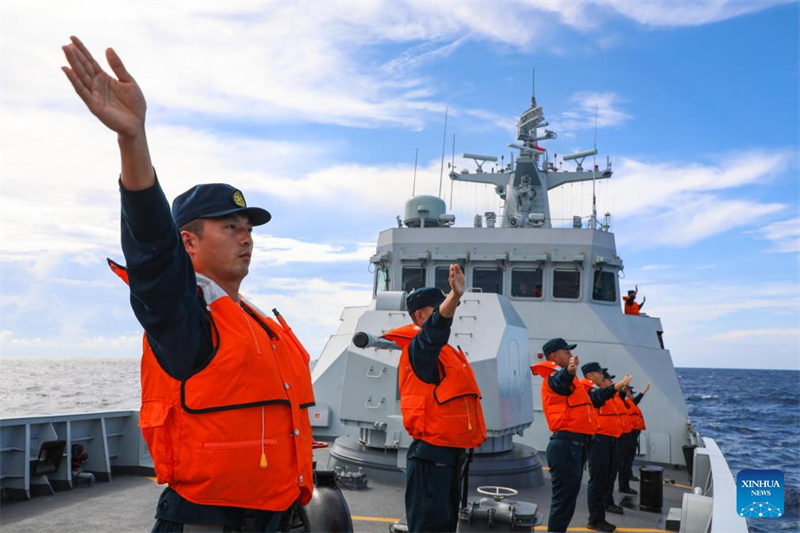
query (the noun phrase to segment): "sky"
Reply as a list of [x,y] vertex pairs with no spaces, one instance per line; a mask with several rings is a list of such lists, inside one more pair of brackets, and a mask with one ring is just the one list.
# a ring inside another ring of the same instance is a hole
[[[648,1],[599,0],[580,2],[25,2],[0,1],[1,105],[0,114],[0,354],[5,357],[137,357],[141,352],[141,330],[130,309],[127,290],[106,267],[106,256],[124,263],[119,244],[118,153],[114,135],[86,111],[59,68],[66,63],[60,47],[78,35],[105,67],[103,49],[113,47],[141,86],[148,103],[147,128],[152,157],[163,188],[170,199],[196,183],[228,182],[243,190],[248,204],[269,208],[274,220],[256,231],[254,258],[242,292],[262,308],[279,308],[315,358],[337,328],[343,307],[368,304],[373,283],[368,264],[379,232],[393,226],[411,193],[417,152],[416,194],[438,194],[445,112],[448,116],[445,152],[458,168],[475,167],[459,155],[467,151],[509,157],[508,143],[515,141],[515,120],[530,102],[534,68],[536,97],[558,138],[541,144],[553,155],[591,149],[596,139],[601,167],[610,156],[615,177],[597,184],[598,213],[610,212],[619,254],[625,262],[622,290],[638,285],[649,315],[661,317],[675,366],[800,369],[800,3],[783,1]],[[474,214],[499,209],[500,201],[486,186],[458,183],[451,188],[445,175],[444,197],[460,225],[471,225]],[[572,184],[550,192],[551,212],[557,225],[591,213],[591,184]]]

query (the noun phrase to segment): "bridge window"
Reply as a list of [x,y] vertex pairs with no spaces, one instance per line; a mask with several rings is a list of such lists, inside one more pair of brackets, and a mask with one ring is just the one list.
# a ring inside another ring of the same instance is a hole
[[450,292],[449,275],[449,266],[440,266],[435,268],[435,279],[434,286],[442,290],[446,294]]
[[616,277],[614,272],[599,270],[601,271],[595,271],[592,299],[597,301],[612,302],[616,302],[617,298],[616,293]]
[[389,290],[389,279],[388,268],[376,268],[375,289],[375,293],[377,293]]
[[418,288],[425,287],[425,269],[421,267],[403,267],[402,272],[402,290],[409,293]]
[[512,297],[523,298],[541,298],[543,293],[543,280],[542,269],[532,270],[534,269],[512,269],[511,292]]
[[493,293],[502,294],[502,282],[503,284],[502,270],[497,268],[474,268],[472,272],[472,289],[479,289],[484,293]]
[[580,271],[574,270],[554,270],[553,275],[553,297],[565,299],[578,299],[580,296]]

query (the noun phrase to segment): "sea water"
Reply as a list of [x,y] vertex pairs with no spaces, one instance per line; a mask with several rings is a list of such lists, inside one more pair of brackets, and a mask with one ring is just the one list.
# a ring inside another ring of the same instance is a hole
[[[800,530],[800,371],[679,368],[678,373],[692,424],[702,436],[713,437],[724,453],[734,476],[742,469],[780,469],[785,477],[785,515],[780,518],[748,518],[748,524],[752,532],[763,533]],[[110,410],[138,409],[140,397],[140,372],[138,359],[80,359],[0,358],[0,418]],[[645,395],[642,405],[645,411],[648,399]]]

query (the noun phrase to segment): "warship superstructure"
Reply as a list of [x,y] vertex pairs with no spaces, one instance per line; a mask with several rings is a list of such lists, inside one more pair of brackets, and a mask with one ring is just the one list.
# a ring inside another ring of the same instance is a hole
[[458,262],[466,274],[468,288],[452,325],[451,344],[460,345],[475,368],[491,437],[478,454],[511,450],[513,441],[529,450],[544,450],[550,435],[541,409],[540,378],[532,378],[529,367],[539,359],[542,344],[552,337],[562,337],[579,345],[575,351],[583,362],[596,361],[616,374],[630,373],[639,387],[650,381],[653,386],[642,406],[648,429],[642,433],[639,459],[652,463],[685,464],[684,447],[693,443],[688,415],[669,350],[664,347],[661,319],[644,315],[624,315],[621,305],[620,276],[624,266],[607,219],[599,221],[594,207],[589,217],[574,216],[572,227],[553,227],[547,192],[565,184],[611,178],[610,160],[604,169],[582,167],[585,159],[598,153],[595,149],[562,157],[577,164],[573,171],[560,170],[539,142],[556,138],[534,96],[528,109],[519,117],[517,142],[508,145],[519,153],[505,166],[488,173],[482,166],[498,158],[466,152],[463,158],[475,160],[476,170],[450,171],[451,180],[491,185],[504,203],[502,212],[476,214],[472,227],[453,227],[454,217],[446,213],[444,200],[434,196],[416,196],[407,201],[402,225],[381,232],[371,263],[374,268],[373,299],[369,306],[344,309],[339,331],[329,339],[312,374],[318,403],[311,417],[316,437],[336,440],[331,456],[341,451],[345,463],[356,441],[362,449],[353,462],[369,462],[370,450],[379,451],[384,460],[388,451],[398,451],[397,467],[404,465],[404,450],[410,441],[402,427],[396,389],[398,352],[354,345],[352,335],[361,331],[377,335],[410,321],[404,310],[404,294],[424,285],[447,289],[448,264]]

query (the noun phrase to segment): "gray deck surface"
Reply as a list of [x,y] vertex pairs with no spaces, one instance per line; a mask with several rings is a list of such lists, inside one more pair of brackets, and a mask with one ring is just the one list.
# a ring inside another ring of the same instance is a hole
[[[4,501],[0,507],[0,532],[61,532],[65,533],[92,532],[143,532],[152,529],[156,500],[163,489],[148,477],[116,475],[110,483],[97,483],[93,486],[60,492],[53,496],[35,497],[28,501]],[[388,532],[390,524],[404,514],[404,486],[370,479],[367,490],[342,490],[352,513],[355,532]],[[675,480],[676,485],[664,484],[664,507],[661,514],[638,510],[638,496],[615,494],[615,499],[626,509],[623,516],[609,514],[606,519],[618,526],[617,531],[642,533],[664,531],[666,515],[670,507],[680,507],[683,493],[690,489],[678,485],[690,486],[685,470],[668,469],[664,472],[665,480]],[[514,499],[538,504],[546,522],[550,499],[549,473],[544,471],[546,485],[530,489],[523,489]],[[570,531],[589,531],[585,528],[587,519],[586,488],[588,473],[584,471],[583,484]],[[319,465],[327,464],[328,451],[315,449],[315,457]],[[632,487],[638,489],[638,483],[632,481]],[[536,527],[537,531],[544,531],[544,527]],[[476,495],[474,486],[470,494]]]

